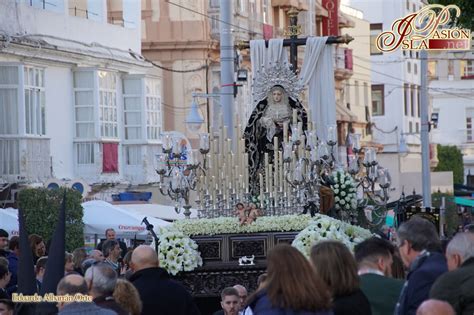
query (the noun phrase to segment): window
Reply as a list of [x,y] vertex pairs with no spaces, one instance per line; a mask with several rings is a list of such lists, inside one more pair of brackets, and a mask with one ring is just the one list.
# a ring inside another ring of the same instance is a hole
[[410,73],[411,71],[411,63],[409,62],[407,62],[407,72]]
[[159,81],[152,79],[146,79],[145,85],[146,89],[146,114],[147,140],[157,140],[161,133],[162,120],[161,113],[161,104],[159,86]]
[[448,80],[454,80],[454,60],[448,60]]
[[351,107],[351,98],[350,100],[351,94],[350,96],[351,88],[350,83],[347,79],[345,89],[345,94],[346,106],[349,110]]
[[125,155],[125,163],[128,165],[138,165],[142,162],[141,155],[141,146],[137,145],[126,145],[125,147],[124,145]]
[[355,87],[354,85],[355,91],[355,106],[359,106],[359,99],[360,95],[359,90],[359,83],[360,82],[356,81],[354,83]]
[[414,3],[412,6],[412,11],[415,12],[416,12],[416,6]]
[[269,24],[269,10],[270,6],[269,4],[269,0],[263,0],[262,4],[263,18],[263,23],[268,24]]
[[[103,1],[79,0],[68,0],[69,15],[87,19],[97,21],[103,21],[104,17],[107,19],[107,9],[109,9],[109,13],[110,23],[112,23],[112,15],[114,15],[114,20],[118,19],[117,20],[123,21],[123,10],[121,2],[126,2],[124,1],[107,1],[107,6],[103,5]],[[137,1],[128,1],[128,7],[132,6],[132,3]],[[118,24],[116,21],[114,21],[113,24]],[[134,11],[129,9],[124,11]],[[121,23],[118,25],[123,25]]]
[[237,14],[246,15],[248,10],[247,8],[248,2],[248,0],[235,0],[236,10],[236,12]]
[[415,124],[415,132],[418,133],[419,133],[420,129],[419,131],[419,124],[417,121]]
[[415,89],[416,89],[415,85],[411,85],[410,94],[411,112],[411,116],[414,117],[415,117]]
[[0,134],[6,134],[10,135],[14,134],[18,134],[18,97],[19,75],[18,66],[2,66],[0,68]]
[[369,83],[365,82],[363,84],[364,92],[363,90],[364,96],[364,101],[363,105],[366,106],[368,106],[368,84]]
[[436,79],[437,77],[437,61],[428,61],[428,77],[432,79]]
[[466,141],[469,142],[474,142],[473,129],[474,112],[474,108],[467,108],[466,111]]
[[24,83],[25,105],[25,130],[26,134],[35,135],[45,135],[45,100],[44,77],[44,69],[30,67],[24,66]]
[[372,114],[373,116],[377,116],[384,115],[384,85],[372,85]]
[[219,34],[220,32],[220,15],[218,14],[210,14],[209,16],[211,31],[212,34]]
[[409,125],[409,133],[413,133],[413,124],[410,120]]
[[74,92],[75,114],[75,134],[77,138],[89,139],[95,137],[94,126],[94,71],[76,71],[74,74]]
[[377,49],[376,42],[377,36],[381,33],[383,28],[383,24],[382,23],[379,23],[375,24],[370,24],[370,54],[373,55],[380,55],[383,53]]
[[103,159],[102,170],[103,173],[114,173],[118,172],[118,143],[102,143],[102,155]]
[[125,139],[128,140],[143,139],[142,131],[142,78],[126,78],[123,80],[124,92],[124,127]]
[[414,74],[416,75],[418,71],[417,70],[417,63],[414,63]]
[[209,0],[209,7],[212,8],[219,8],[220,6],[220,1],[218,0]]
[[19,140],[13,139],[0,139],[0,175],[19,175],[20,173],[19,167],[20,163],[19,152]]
[[101,137],[112,138],[118,138],[118,126],[116,94],[116,83],[117,79],[115,74],[113,73],[102,71],[98,71],[99,81],[99,113],[100,133]]
[[404,86],[404,115],[407,116],[408,116],[409,110],[409,105],[410,107],[409,100],[409,84],[405,83]]
[[89,142],[86,142],[82,143],[77,143],[75,144],[76,152],[76,163],[79,165],[83,165],[94,164],[95,162],[95,147],[94,143]]
[[406,0],[406,9],[409,10],[410,8],[410,1],[408,0]]
[[421,99],[420,86],[418,86],[416,90],[417,94],[417,117],[421,117]]
[[249,10],[250,16],[255,17],[256,13],[257,13],[256,0],[249,0]]
[[474,61],[472,60],[462,60],[460,61],[461,69],[461,79],[474,79]]

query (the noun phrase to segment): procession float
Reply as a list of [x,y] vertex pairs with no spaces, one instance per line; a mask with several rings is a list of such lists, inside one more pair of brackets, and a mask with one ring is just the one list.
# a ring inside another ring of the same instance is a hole
[[[175,209],[183,212],[187,219],[174,222],[172,226],[155,230],[157,236],[155,244],[159,253],[160,265],[181,281],[197,299],[202,309],[212,310],[203,305],[217,305],[221,290],[228,285],[242,284],[250,291],[256,290],[258,276],[265,272],[267,252],[277,244],[288,243],[297,248],[308,257],[312,244],[325,239],[339,240],[352,249],[357,243],[371,236],[373,231],[385,222],[391,180],[389,172],[377,162],[377,148],[361,145],[361,134],[348,133],[349,153],[343,161],[337,159],[338,128],[336,124],[332,44],[351,41],[348,37],[316,37],[301,39],[293,35],[288,39],[256,40],[249,43],[253,77],[252,92],[252,105],[244,126],[236,122],[230,138],[228,127],[223,124],[217,133],[199,134],[199,150],[188,150],[180,139],[166,133],[163,138],[163,152],[157,156],[157,173],[161,175],[160,192],[170,197],[176,204]],[[301,70],[296,74],[297,46],[306,44],[306,53]],[[198,218],[190,218],[192,204],[197,208]],[[307,91],[302,104],[301,93],[306,87]],[[291,47],[289,61],[285,46]],[[370,211],[369,220],[364,213]]]

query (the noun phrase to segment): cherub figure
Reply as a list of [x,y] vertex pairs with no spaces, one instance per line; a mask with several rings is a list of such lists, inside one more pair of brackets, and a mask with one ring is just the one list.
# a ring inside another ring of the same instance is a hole
[[248,214],[246,222],[246,224],[250,224],[256,221],[257,217],[261,216],[262,214],[260,210],[261,209],[258,209],[254,203],[250,203],[248,209]]
[[247,211],[243,203],[237,203],[236,206],[235,214],[239,215],[238,216],[240,225],[242,225],[246,224],[247,218]]

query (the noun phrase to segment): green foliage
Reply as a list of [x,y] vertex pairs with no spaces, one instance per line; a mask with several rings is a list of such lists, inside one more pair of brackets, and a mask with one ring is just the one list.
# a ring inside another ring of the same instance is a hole
[[451,12],[452,19],[450,22],[450,26],[456,26],[460,28],[466,28],[474,31],[474,18],[473,20],[474,12],[474,4],[472,0],[429,0],[428,2],[431,4],[438,4],[445,5],[453,4],[459,7],[461,11],[461,15],[456,19],[454,15],[454,11]]
[[464,175],[463,160],[461,151],[455,146],[446,146],[438,145],[437,147],[439,163],[435,170],[436,171],[453,171],[453,176],[454,184],[464,184]]
[[72,251],[76,248],[84,246],[84,233],[83,235],[84,225],[82,219],[83,218],[82,197],[78,191],[66,188],[52,190],[44,188],[35,188],[33,189],[25,189],[20,192],[19,197],[19,208],[23,209],[25,213],[27,230],[29,234],[34,233],[42,236],[46,243],[51,238],[56,226],[60,208],[66,190],[66,251]]
[[458,227],[458,223],[459,219],[457,213],[457,207],[454,201],[454,196],[446,193],[432,193],[432,206],[436,208],[440,208],[442,203],[442,197],[445,197],[445,221],[446,227],[445,231],[446,237],[451,237]]

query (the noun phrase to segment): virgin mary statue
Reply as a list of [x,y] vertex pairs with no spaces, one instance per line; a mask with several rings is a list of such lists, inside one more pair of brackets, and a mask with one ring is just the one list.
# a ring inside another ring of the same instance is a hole
[[288,129],[288,135],[291,135],[291,121],[293,110],[296,110],[297,121],[302,123],[303,127],[303,131],[307,129],[307,115],[305,110],[297,98],[289,97],[288,92],[283,85],[276,84],[270,87],[266,94],[266,98],[258,102],[251,114],[244,133],[246,151],[249,156],[249,180],[250,192],[253,196],[259,193],[259,182],[258,178],[260,173],[265,174],[264,169],[264,157],[265,153],[269,153],[269,163],[273,163],[274,141],[275,136],[278,140],[278,150],[282,150],[282,145],[285,125]]

